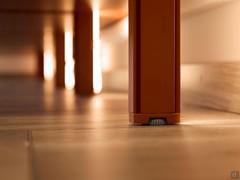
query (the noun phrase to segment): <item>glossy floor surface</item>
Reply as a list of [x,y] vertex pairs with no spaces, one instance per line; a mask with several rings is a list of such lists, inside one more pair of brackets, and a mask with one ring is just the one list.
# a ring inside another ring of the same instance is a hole
[[179,126],[143,127],[133,127],[128,124],[127,101],[127,94],[104,94],[93,97],[75,97],[73,93],[62,90],[54,90],[49,83],[44,85],[32,78],[6,78],[0,78],[0,180],[128,180],[189,180],[224,180],[237,178],[240,170],[240,115],[193,107],[183,107],[183,121]]

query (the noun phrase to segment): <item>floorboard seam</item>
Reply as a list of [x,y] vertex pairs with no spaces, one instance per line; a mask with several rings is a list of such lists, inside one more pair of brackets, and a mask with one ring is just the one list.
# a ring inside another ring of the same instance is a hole
[[38,180],[37,176],[36,175],[36,170],[34,156],[33,143],[33,139],[32,132],[33,131],[29,130],[27,132],[27,138],[28,148],[29,162],[30,168],[29,166],[30,170],[30,179],[33,180]]

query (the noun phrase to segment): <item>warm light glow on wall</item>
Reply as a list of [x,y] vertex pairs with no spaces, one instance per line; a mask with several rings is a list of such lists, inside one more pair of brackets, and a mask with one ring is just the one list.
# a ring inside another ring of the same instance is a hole
[[48,50],[47,49],[44,53],[44,79],[47,80],[53,80],[54,76],[54,69],[53,56],[52,52]]
[[55,58],[54,54],[55,54],[53,34],[48,28],[44,33],[44,79],[49,81],[54,79],[55,69]]
[[129,41],[128,34],[129,36],[128,29],[128,17],[124,17],[124,18],[112,25],[107,28],[104,28],[101,32],[101,64],[103,75],[103,89],[107,91],[109,90],[112,91],[121,91],[125,92],[128,91],[128,68],[129,64],[128,61],[129,57],[128,48]]
[[124,27],[123,31],[126,38],[127,37],[128,39],[129,33],[129,20],[128,16],[124,18],[123,23],[123,29]]
[[98,8],[93,8],[93,83],[94,93],[98,94],[99,93],[102,91],[102,71],[101,67],[100,50],[100,12]]
[[111,45],[108,44],[110,43],[101,40],[101,65],[103,74],[109,72],[113,71],[112,70],[112,60],[113,62],[112,56],[112,52]]
[[67,89],[73,89],[75,85],[75,80],[74,67],[75,63],[73,57],[73,33],[71,32],[65,32],[65,85]]

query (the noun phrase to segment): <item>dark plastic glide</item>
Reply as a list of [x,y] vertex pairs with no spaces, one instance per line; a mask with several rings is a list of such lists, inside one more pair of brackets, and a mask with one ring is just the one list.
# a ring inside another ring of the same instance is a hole
[[149,124],[151,126],[158,126],[167,125],[168,124],[166,119],[162,118],[153,118],[155,119],[150,119]]

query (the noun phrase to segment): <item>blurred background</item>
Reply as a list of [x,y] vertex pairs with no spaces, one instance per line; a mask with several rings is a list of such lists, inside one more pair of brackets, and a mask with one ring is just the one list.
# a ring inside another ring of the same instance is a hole
[[[238,84],[239,74],[239,67],[240,53],[239,49],[240,35],[239,37],[240,26],[238,19],[240,15],[240,2],[236,0],[181,0],[181,45],[182,77],[182,100],[183,104],[201,106],[234,112],[240,112],[240,99],[237,92],[240,88]],[[46,82],[53,82],[56,71],[56,57],[55,38],[54,33],[57,29],[61,29],[65,34],[65,85],[67,89],[73,89],[75,84],[74,73],[73,44],[73,12],[78,8],[75,0],[22,0],[20,4],[18,0],[10,0],[1,2],[0,13],[0,74],[1,82],[5,82],[4,79],[12,77],[16,81],[23,81],[23,79],[16,80],[16,77],[35,77],[39,75],[40,68],[43,68],[43,74]],[[128,93],[128,0],[103,0],[98,2],[93,0],[88,2],[95,11],[95,21],[94,30],[99,40],[99,52],[95,66],[95,77],[94,82],[98,88],[96,92],[110,92]],[[41,51],[43,51],[43,67],[39,66],[39,58],[41,58]],[[1,91],[1,96],[5,96],[6,91]]]

